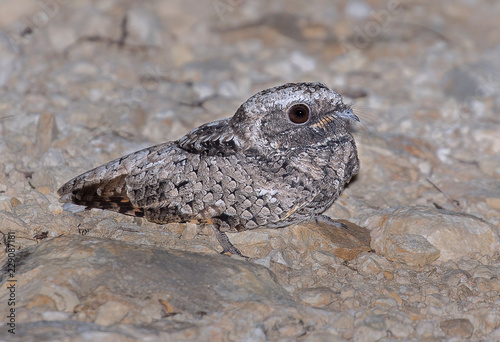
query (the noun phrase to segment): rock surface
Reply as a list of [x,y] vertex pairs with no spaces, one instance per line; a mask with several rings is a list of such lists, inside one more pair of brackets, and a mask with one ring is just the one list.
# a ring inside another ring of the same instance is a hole
[[[500,7],[487,0],[444,2],[361,0],[347,2],[279,0],[273,1],[187,0],[138,2],[129,0],[21,1],[0,1],[0,243],[15,245],[15,252],[2,253],[0,263],[9,265],[9,253],[25,257],[17,266],[20,287],[16,288],[16,337],[2,329],[0,340],[46,341],[125,340],[199,340],[208,335],[214,341],[252,340],[313,341],[500,340],[498,231],[500,224],[500,32],[496,30]],[[160,226],[145,221],[97,210],[74,213],[63,210],[55,190],[77,174],[130,152],[179,137],[200,124],[233,115],[240,104],[255,92],[284,82],[319,81],[340,92],[362,120],[355,133],[362,170],[326,214],[348,223],[349,231],[311,224],[272,230],[261,229],[228,236],[251,262],[216,255],[221,251],[210,227],[176,224]],[[184,260],[194,270],[168,273],[160,259]],[[12,278],[2,272],[0,313],[8,313],[7,286]],[[223,280],[195,271],[198,264],[227,275]]]
[[[16,313],[25,326],[14,335],[17,340],[28,341],[30,336],[48,335],[53,334],[54,338],[60,333],[53,322],[58,322],[63,326],[86,322],[90,333],[120,331],[141,335],[140,325],[150,326],[159,323],[162,327],[157,335],[150,332],[146,335],[158,337],[162,334],[175,338],[195,340],[190,334],[197,325],[205,326],[212,334],[223,334],[221,315],[234,318],[231,328],[237,329],[242,334],[254,334],[255,326],[262,323],[265,329],[276,327],[284,331],[273,332],[278,337],[298,337],[313,322],[311,314],[321,320],[328,319],[327,315],[300,307],[276,281],[275,277],[267,268],[241,260],[236,260],[223,256],[177,251],[169,251],[159,248],[91,237],[70,236],[56,238],[17,252],[15,256],[17,297],[21,299],[16,302]],[[10,293],[3,285],[0,291],[0,302],[7,303]],[[5,318],[9,314],[7,306],[2,306],[1,313]],[[1,326],[2,335],[6,337],[8,327]],[[11,283],[4,274],[2,284]],[[31,324],[39,321],[42,316],[45,323]],[[47,319],[47,311],[55,318]],[[237,313],[244,307],[251,309]],[[177,331],[172,334],[169,329]]]
[[370,217],[368,225],[372,228],[372,246],[377,252],[391,260],[403,262],[410,265],[422,266],[435,260],[446,261],[458,260],[462,257],[495,257],[500,250],[500,237],[498,228],[474,216],[445,210],[441,210],[423,207],[409,207],[400,209],[390,210],[386,213]]

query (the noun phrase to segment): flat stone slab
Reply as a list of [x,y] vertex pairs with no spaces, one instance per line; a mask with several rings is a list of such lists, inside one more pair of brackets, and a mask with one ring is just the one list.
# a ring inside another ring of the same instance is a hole
[[[243,260],[222,256],[163,249],[144,245],[134,245],[126,242],[74,235],[52,239],[16,252],[15,261],[16,314],[18,322],[28,322],[18,325],[15,338],[68,335],[64,333],[70,324],[69,331],[88,332],[123,333],[124,326],[132,326],[136,324],[160,324],[182,330],[187,328],[196,330],[218,317],[226,310],[234,311],[228,317],[238,317],[237,308],[254,306],[254,310],[246,311],[244,322],[253,320],[248,314],[258,320],[279,308],[285,311],[299,306],[277,282],[273,273],[265,267]],[[4,265],[0,295],[1,302],[6,304],[9,294],[8,285],[13,283]],[[8,316],[8,305],[1,305],[1,315]],[[8,327],[2,325],[0,334],[5,336]]]

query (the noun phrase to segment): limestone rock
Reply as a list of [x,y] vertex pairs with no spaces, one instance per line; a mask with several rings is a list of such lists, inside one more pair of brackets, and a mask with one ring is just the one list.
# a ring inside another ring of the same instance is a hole
[[109,326],[119,322],[123,319],[128,312],[128,307],[125,305],[117,301],[109,301],[102,305],[97,309],[96,314],[95,323],[102,326]]
[[[420,265],[433,261],[437,255],[436,248],[439,252],[439,261],[444,262],[451,260],[458,260],[462,257],[477,255],[495,256],[500,247],[500,239],[498,229],[494,226],[472,215],[424,207],[409,207],[405,208],[387,210],[378,216],[370,219],[366,226],[372,227],[372,245],[376,252],[381,254],[392,260]],[[411,261],[411,258],[417,258],[416,262]]]
[[452,319],[448,320],[445,320],[440,323],[440,327],[447,336],[456,336],[462,338],[469,338],[473,335],[474,328],[473,324],[467,319]]
[[[73,336],[76,329],[87,334],[106,333],[119,333],[121,337],[137,323],[146,322],[165,327],[165,331],[175,331],[166,334],[175,340],[193,334],[199,338],[203,331],[213,331],[218,334],[233,329],[240,330],[246,334],[259,322],[267,325],[275,338],[283,337],[296,338],[306,332],[308,316],[321,321],[324,314],[308,313],[277,283],[273,274],[262,266],[220,255],[207,255],[188,252],[166,250],[153,247],[91,237],[67,236],[45,241],[37,245],[16,252],[16,313],[26,322],[16,333],[14,341],[26,341],[28,337],[37,338],[44,336]],[[2,273],[2,286],[0,290],[0,301],[6,304],[9,293],[5,284],[11,282],[6,273]],[[328,299],[309,294],[305,298],[309,298],[313,305],[324,305]],[[0,308],[1,315],[7,316],[8,306],[4,305]],[[65,322],[55,322],[53,317],[69,317]],[[0,334],[5,335],[6,327],[2,325]]]
[[288,241],[299,250],[306,248],[310,251],[322,251],[330,253],[345,260],[353,260],[359,253],[369,251],[370,247],[369,230],[349,222],[340,220],[349,228],[348,229],[331,226],[323,223],[315,224],[298,225],[291,228],[292,234],[292,238]]
[[386,246],[385,255],[389,260],[393,260],[403,262],[409,265],[422,266],[436,260],[440,254],[439,250],[426,240],[423,236],[415,234],[405,234],[399,235],[391,234],[386,242]]

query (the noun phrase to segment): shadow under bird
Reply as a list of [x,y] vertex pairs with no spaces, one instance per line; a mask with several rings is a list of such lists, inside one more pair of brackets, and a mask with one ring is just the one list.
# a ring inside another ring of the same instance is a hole
[[62,201],[92,208],[99,208],[139,217],[160,224],[176,222],[193,222],[203,225],[212,225],[217,237],[225,252],[242,255],[231,243],[224,233],[259,228],[278,228],[311,220],[318,220],[339,226],[343,225],[321,214],[338,198],[344,187],[359,170],[359,163],[355,141],[349,130],[350,121],[358,121],[351,108],[343,103],[340,95],[320,83],[290,83],[258,92],[243,103],[232,117],[205,124],[192,130],[179,140],[156,145],[127,155],[79,175],[65,184],[58,191]]

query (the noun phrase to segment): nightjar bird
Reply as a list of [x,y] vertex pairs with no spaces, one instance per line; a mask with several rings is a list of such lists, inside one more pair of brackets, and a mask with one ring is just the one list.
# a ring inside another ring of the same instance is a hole
[[320,83],[291,83],[258,92],[240,106],[233,117],[211,122],[194,129],[178,140],[147,148],[122,157],[84,173],[69,181],[58,190],[62,202],[69,202],[89,208],[99,208],[144,218],[154,223],[189,222],[212,225],[217,237],[225,252],[241,255],[224,233],[259,228],[278,228],[314,219],[335,222],[322,214],[339,196],[344,187],[359,170],[359,163],[355,141],[349,130],[350,120],[359,121],[349,106],[343,103],[340,95]]

